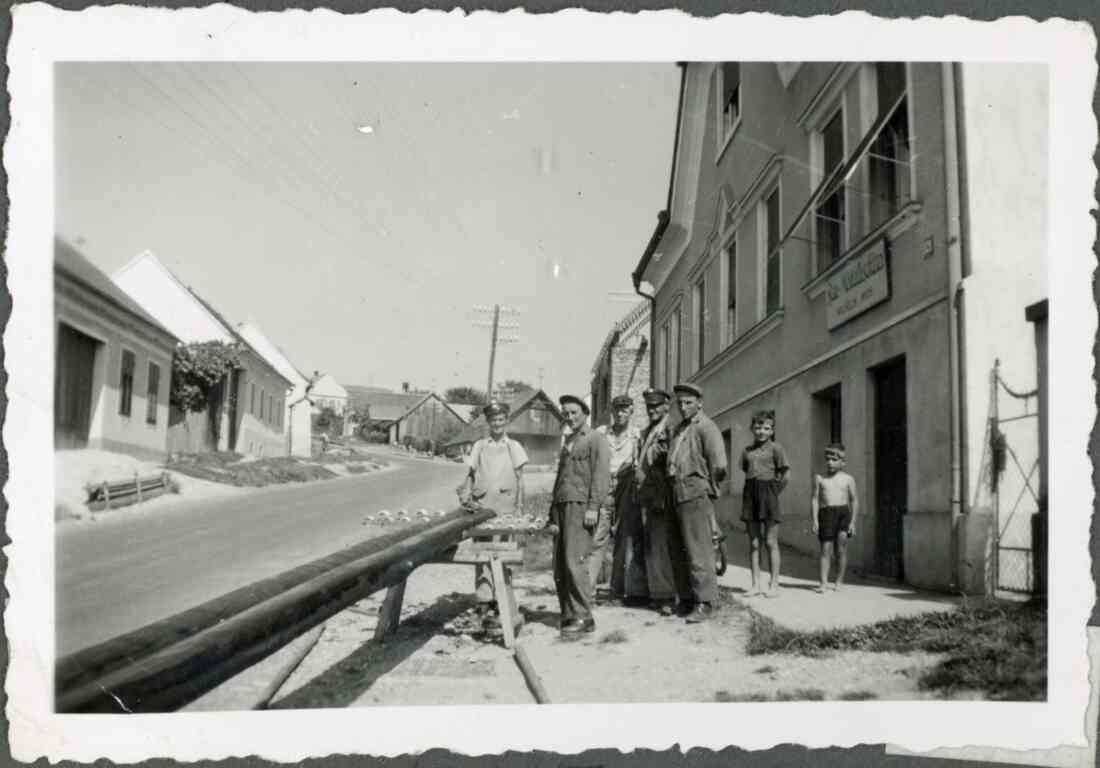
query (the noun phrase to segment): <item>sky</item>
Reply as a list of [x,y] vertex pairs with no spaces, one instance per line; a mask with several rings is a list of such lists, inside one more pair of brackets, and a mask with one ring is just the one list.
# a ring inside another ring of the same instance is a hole
[[127,63],[59,63],[55,83],[55,229],[109,275],[147,248],[234,323],[254,319],[302,372],[327,371],[343,384],[432,388],[487,385],[490,332],[473,306],[500,304],[514,309],[515,342],[499,345],[494,379],[520,378],[556,394],[588,391],[591,365],[611,325],[638,302],[629,279],[667,202],[680,74],[675,64],[569,64]]

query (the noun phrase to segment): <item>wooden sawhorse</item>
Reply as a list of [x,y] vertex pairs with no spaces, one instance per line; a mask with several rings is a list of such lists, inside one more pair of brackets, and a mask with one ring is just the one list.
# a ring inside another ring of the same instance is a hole
[[[508,568],[512,565],[522,563],[524,559],[523,543],[517,531],[509,529],[481,529],[474,529],[472,536],[427,562],[474,565],[488,565],[500,616],[504,645],[508,650],[514,647],[518,612]],[[395,631],[399,622],[407,580],[403,579],[388,589],[380,609],[374,635],[375,641],[384,642]]]

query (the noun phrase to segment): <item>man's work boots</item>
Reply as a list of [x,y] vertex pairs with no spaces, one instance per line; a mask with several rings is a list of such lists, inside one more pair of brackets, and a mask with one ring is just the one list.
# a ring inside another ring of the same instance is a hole
[[562,639],[576,639],[586,634],[593,633],[595,629],[595,621],[591,617],[583,620],[570,620],[563,623],[560,632]]
[[687,616],[686,621],[689,623],[700,623],[709,620],[713,615],[713,606],[709,603],[702,602],[697,604],[692,612]]

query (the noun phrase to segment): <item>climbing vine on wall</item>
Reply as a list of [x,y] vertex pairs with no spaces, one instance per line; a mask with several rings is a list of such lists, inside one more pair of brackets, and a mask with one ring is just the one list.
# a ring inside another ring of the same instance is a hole
[[170,401],[173,406],[183,411],[200,412],[208,406],[212,393],[219,383],[233,370],[240,367],[240,353],[237,345],[218,341],[210,341],[187,344],[177,347],[173,356]]

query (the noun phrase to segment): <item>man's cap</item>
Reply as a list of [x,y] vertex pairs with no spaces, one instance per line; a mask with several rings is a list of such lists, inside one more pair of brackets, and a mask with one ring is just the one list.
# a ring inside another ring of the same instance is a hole
[[703,398],[703,391],[697,386],[693,384],[685,382],[682,383],[676,384],[673,389],[675,393],[682,393],[692,395],[697,398]]
[[622,394],[614,397],[611,402],[612,408],[616,408],[629,407],[633,406],[634,402],[633,398],[626,394]]
[[670,399],[670,395],[664,390],[653,388],[649,388],[643,394],[644,402],[648,405],[659,405],[665,403]]
[[589,407],[584,400],[574,395],[567,394],[561,396],[559,399],[559,403],[563,406],[570,402],[578,405],[587,416],[590,412]]
[[845,448],[840,445],[829,445],[824,450],[825,456],[829,458],[836,457],[834,458],[845,459]]
[[497,415],[509,415],[510,411],[510,407],[505,403],[493,402],[484,407],[483,412],[487,420]]

